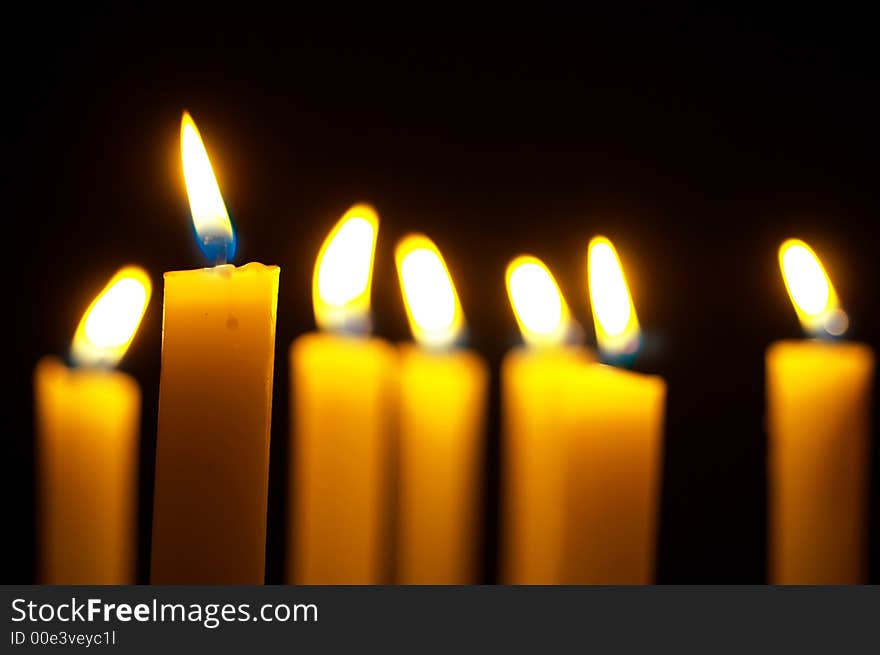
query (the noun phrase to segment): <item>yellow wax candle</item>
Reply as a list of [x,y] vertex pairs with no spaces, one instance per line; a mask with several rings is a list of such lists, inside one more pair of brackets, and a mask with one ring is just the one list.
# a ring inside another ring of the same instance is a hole
[[409,323],[418,345],[400,348],[400,409],[396,583],[405,584],[472,584],[476,582],[480,535],[478,529],[481,506],[481,471],[485,446],[485,422],[488,368],[477,354],[452,348],[466,325],[458,296],[441,254],[429,238],[410,234],[397,245],[395,258]]
[[566,555],[567,523],[570,513],[567,471],[571,442],[583,424],[577,420],[577,404],[572,394],[576,380],[589,356],[586,350],[563,345],[573,325],[568,308],[551,273],[539,259],[522,255],[511,262],[506,273],[508,294],[527,348],[516,348],[504,358],[501,371],[502,415],[502,530],[501,561],[503,582],[511,584],[561,584],[567,580]]
[[[867,539],[870,400],[874,373],[874,355],[870,348],[864,344],[811,340],[774,342],[766,353],[769,513],[769,580],[775,584],[862,584],[867,578]],[[780,263],[785,283],[804,329],[813,335],[840,336],[848,326],[833,286],[815,253],[803,241],[787,240],[780,249]]]
[[[238,268],[226,264],[199,270],[166,273],[153,524],[151,582],[158,584],[263,584],[264,576],[266,513],[276,311],[279,267],[252,263]],[[221,263],[235,253],[232,227],[199,133],[188,114],[184,114],[181,133],[183,166],[194,223],[205,254]]]
[[297,584],[375,584],[389,581],[392,455],[397,364],[394,347],[382,340],[363,336],[369,325],[370,290],[379,216],[369,207],[359,204],[348,211],[328,235],[317,258],[312,284],[316,321],[323,332],[302,335],[290,347],[292,421],[291,425],[289,521],[286,579]]
[[55,357],[44,357],[37,365],[34,376],[37,442],[39,581],[44,584],[131,584],[135,583],[136,549],[137,469],[140,425],[141,393],[137,382],[129,375],[107,368],[116,365],[130,345],[149,300],[151,285],[145,271],[134,266],[120,269],[86,311],[75,334],[70,356],[77,366],[70,369]]
[[665,383],[661,378],[629,372],[600,364],[591,364],[585,374],[577,375],[573,386],[580,391],[582,428],[574,442],[569,462],[571,472],[569,476],[572,512],[568,515],[566,544],[567,584],[650,584],[654,582],[665,404]]
[[[654,582],[658,521],[666,384],[660,377],[631,372],[603,364],[590,364],[574,380],[582,427],[573,443],[570,474],[573,512],[567,521],[571,536],[567,541],[567,582],[579,584],[649,584]],[[589,289],[599,350],[605,360],[620,362],[634,358],[640,340],[639,323],[616,250],[608,239],[598,236],[591,241],[588,252]]]

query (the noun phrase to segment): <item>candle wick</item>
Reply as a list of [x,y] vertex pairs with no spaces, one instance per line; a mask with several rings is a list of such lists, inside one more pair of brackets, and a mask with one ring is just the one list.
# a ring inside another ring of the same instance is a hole
[[216,267],[229,263],[230,247],[230,243],[223,236],[215,235],[199,235],[203,253],[211,264]]

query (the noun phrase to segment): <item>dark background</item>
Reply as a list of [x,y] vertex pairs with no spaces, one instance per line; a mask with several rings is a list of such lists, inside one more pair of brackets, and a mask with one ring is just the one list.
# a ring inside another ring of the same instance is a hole
[[[850,337],[880,348],[878,273],[878,85],[873,28],[867,16],[795,13],[669,15],[659,10],[598,14],[556,21],[531,15],[498,19],[409,17],[409,25],[358,16],[329,19],[97,15],[6,24],[6,173],[7,287],[16,303],[6,316],[13,329],[4,365],[8,411],[3,439],[4,583],[33,580],[33,459],[31,373],[44,353],[65,354],[83,308],[119,266],[133,261],[149,269],[156,289],[139,335],[121,367],[139,380],[144,391],[141,509],[141,580],[148,580],[149,536],[161,334],[161,272],[203,266],[192,232],[179,163],[179,122],[182,108],[191,110],[205,139],[240,240],[237,259],[281,265],[270,487],[267,582],[282,581],[289,342],[311,328],[311,271],[321,239],[347,207],[357,201],[371,201],[383,217],[373,291],[375,332],[392,340],[409,339],[392,260],[393,243],[406,231],[422,230],[436,240],[454,274],[470,329],[470,345],[490,359],[495,375],[489,446],[484,581],[495,581],[498,501],[497,367],[504,352],[519,341],[502,282],[505,265],[513,255],[528,251],[544,259],[556,274],[571,307],[593,339],[584,278],[586,245],[592,234],[605,233],[620,250],[647,341],[636,368],[665,376],[669,389],[659,560],[659,582],[753,583],[765,581],[765,438],[763,427],[763,352],[773,340],[801,335],[779,274],[775,249],[789,235],[804,238],[819,252],[851,317]],[[875,447],[872,517],[872,580],[880,581],[878,451]]]

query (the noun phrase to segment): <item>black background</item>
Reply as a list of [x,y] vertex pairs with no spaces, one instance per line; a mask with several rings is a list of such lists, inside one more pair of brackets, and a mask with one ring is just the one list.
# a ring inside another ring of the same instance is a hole
[[[501,356],[519,340],[503,286],[503,269],[512,256],[528,251],[544,259],[556,274],[570,305],[593,339],[585,285],[585,247],[592,234],[606,233],[620,250],[647,342],[636,368],[665,376],[669,389],[659,560],[659,582],[753,583],[765,581],[765,436],[763,432],[763,355],[774,339],[801,336],[778,272],[776,249],[786,236],[804,237],[822,256],[851,318],[850,336],[880,348],[878,301],[878,81],[872,24],[866,16],[795,13],[674,15],[638,9],[552,21],[545,17],[467,18],[351,16],[321,19],[203,15],[156,17],[103,15],[7,24],[6,174],[7,284],[15,303],[6,318],[13,328],[4,366],[9,417],[3,436],[5,583],[33,580],[33,458],[31,374],[39,356],[65,353],[83,308],[119,266],[133,261],[148,268],[156,289],[141,331],[121,367],[139,379],[144,390],[140,576],[146,582],[161,336],[161,272],[204,265],[192,234],[179,163],[179,122],[182,108],[191,110],[203,134],[240,239],[237,260],[281,265],[270,487],[267,582],[282,582],[289,342],[312,327],[310,288],[314,258],[325,233],[351,203],[374,203],[382,218],[373,295],[375,332],[392,340],[409,339],[392,262],[393,243],[408,230],[424,231],[436,241],[454,274],[470,329],[470,345],[487,356],[496,374],[489,445],[484,581],[496,581],[498,484],[497,369]],[[877,452],[874,448],[872,580],[880,581]]]

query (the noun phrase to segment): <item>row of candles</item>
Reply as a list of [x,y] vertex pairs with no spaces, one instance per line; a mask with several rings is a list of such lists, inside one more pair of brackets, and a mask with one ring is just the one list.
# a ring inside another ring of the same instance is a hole
[[[476,582],[489,369],[478,354],[458,347],[466,319],[440,250],[425,235],[409,235],[398,244],[394,255],[414,343],[397,347],[369,334],[371,279],[380,219],[372,208],[358,204],[345,214],[327,236],[316,260],[312,289],[317,331],[297,338],[290,347],[291,405],[287,581],[296,584],[467,583]],[[505,286],[525,344],[506,355],[502,365],[502,581],[508,583],[651,583],[654,576],[666,386],[663,378],[628,371],[640,343],[639,323],[618,255],[611,241],[598,236],[588,244],[588,284],[599,353],[577,344],[574,320],[549,268],[532,256],[517,257],[507,269]],[[165,273],[162,351],[150,579],[159,584],[259,584],[263,583],[278,267],[255,263],[234,267],[235,236],[203,142],[193,119],[185,112],[180,130],[183,170],[197,237],[213,267]],[[771,581],[778,583],[858,583],[866,577],[867,454],[874,355],[868,346],[831,339],[846,331],[846,315],[816,254],[802,241],[789,240],[780,247],[780,269],[808,339],[775,343],[767,351],[767,411]],[[141,389],[130,376],[113,370],[133,340],[152,291],[145,271],[131,266],[118,271],[86,311],[72,341],[70,368],[52,356],[39,361],[35,374],[40,527],[39,572],[44,584],[122,584],[134,582],[137,469]]]

